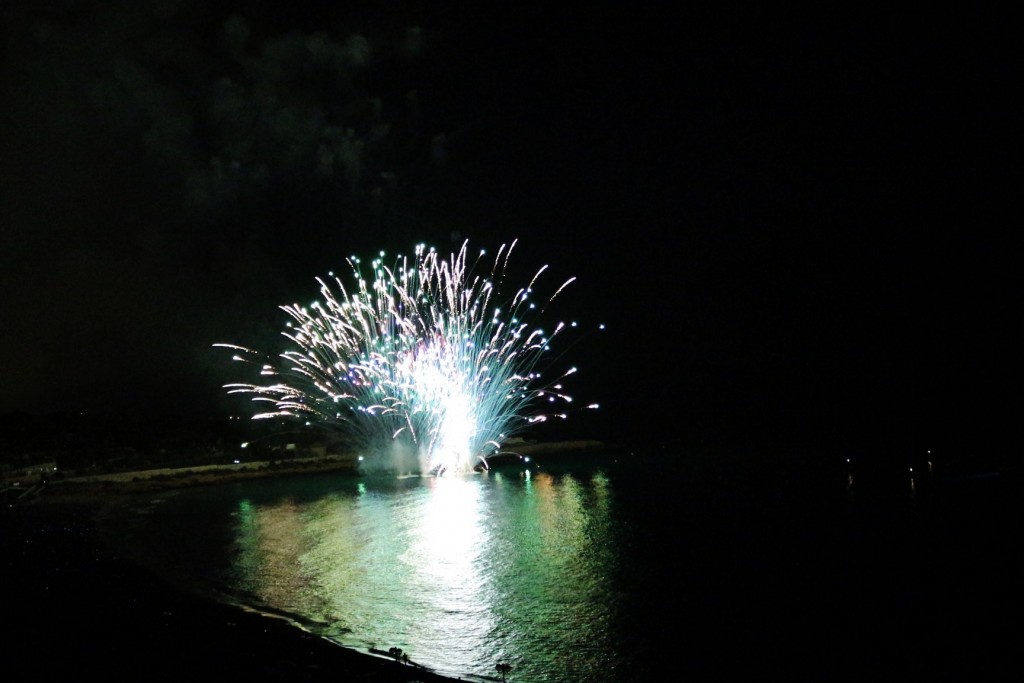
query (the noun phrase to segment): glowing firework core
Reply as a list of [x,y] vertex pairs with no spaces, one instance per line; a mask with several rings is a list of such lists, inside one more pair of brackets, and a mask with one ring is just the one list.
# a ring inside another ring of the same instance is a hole
[[[521,320],[521,315],[536,310],[531,289],[546,266],[501,309],[494,301],[514,243],[500,249],[488,278],[472,274],[475,266],[467,269],[467,244],[446,260],[419,244],[412,260],[400,256],[392,267],[383,265],[383,254],[372,263],[372,279],[364,279],[358,258],[349,259],[356,285],[351,291],[335,276],[332,286],[320,279],[322,302],[281,307],[292,319],[285,334],[297,346],[280,355],[288,364],[282,369],[261,362],[261,375],[279,378],[271,384],[226,384],[229,393],[253,393],[253,400],[271,402],[274,408],[253,417],[299,417],[325,426],[346,426],[369,447],[380,448],[395,442],[414,445],[422,471],[466,472],[500,449],[502,442],[528,424],[564,414],[546,412],[573,399],[562,392],[559,382],[576,368],[544,383],[538,366],[552,339],[566,327],[561,322],[550,336]],[[257,352],[236,345],[218,344],[255,356]],[[571,278],[555,291],[548,304],[575,278]]]

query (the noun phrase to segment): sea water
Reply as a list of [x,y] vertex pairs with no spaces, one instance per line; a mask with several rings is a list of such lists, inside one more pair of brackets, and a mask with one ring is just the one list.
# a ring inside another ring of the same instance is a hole
[[452,677],[494,679],[498,663],[511,664],[510,681],[641,681],[666,672],[709,679],[761,671],[836,676],[847,670],[870,676],[892,670],[892,657],[916,671],[911,651],[927,644],[927,636],[903,634],[904,629],[927,627],[927,591],[942,590],[934,513],[922,502],[932,475],[900,473],[862,484],[846,458],[821,453],[791,457],[755,452],[710,453],[661,448],[549,458],[462,477],[320,474],[180,490],[139,501],[108,522],[122,549],[175,580],[262,610],[287,615],[311,631],[354,649],[384,651],[397,646],[415,663]]

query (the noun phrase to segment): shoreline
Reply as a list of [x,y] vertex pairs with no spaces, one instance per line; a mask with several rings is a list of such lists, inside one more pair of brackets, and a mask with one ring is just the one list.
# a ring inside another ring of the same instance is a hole
[[[160,492],[180,488],[295,475],[340,472],[358,473],[357,456],[349,454],[230,464],[221,464],[114,472],[51,478],[17,489],[20,497],[68,502],[87,502],[98,497],[107,498],[112,495]],[[492,460],[503,462],[504,456],[557,457],[612,449],[613,445],[598,440],[573,440],[567,441],[528,443],[516,445],[515,450],[507,450]]]

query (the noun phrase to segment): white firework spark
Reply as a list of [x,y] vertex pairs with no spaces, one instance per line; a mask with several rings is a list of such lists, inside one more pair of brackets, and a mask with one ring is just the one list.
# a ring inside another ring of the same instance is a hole
[[550,380],[543,378],[542,360],[549,354],[551,342],[570,326],[560,322],[549,334],[531,322],[574,278],[565,281],[539,308],[533,300],[533,287],[548,267],[544,266],[508,301],[498,302],[499,290],[515,242],[500,248],[488,276],[474,274],[484,256],[483,250],[472,265],[467,260],[467,242],[447,259],[423,245],[416,246],[413,259],[402,256],[386,267],[383,253],[372,262],[370,277],[364,277],[359,258],[348,259],[354,279],[349,288],[334,274],[329,282],[318,278],[322,299],[306,307],[295,304],[281,308],[292,318],[284,334],[295,345],[281,355],[283,366],[260,361],[260,353],[237,345],[217,344],[241,352],[234,359],[258,363],[269,384],[237,383],[224,386],[231,393],[251,393],[255,402],[268,402],[270,407],[253,418],[295,417],[326,426],[345,427],[367,447],[379,448],[396,443],[413,445],[426,472],[468,472],[501,449],[503,443],[530,424],[556,417],[564,419],[572,398],[562,390],[561,380],[577,370],[572,367]]

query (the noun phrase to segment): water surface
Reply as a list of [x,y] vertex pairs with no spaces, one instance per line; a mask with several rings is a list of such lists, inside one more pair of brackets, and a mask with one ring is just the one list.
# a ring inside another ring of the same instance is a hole
[[940,542],[983,543],[971,529],[950,537],[943,500],[931,495],[931,475],[895,473],[875,482],[831,455],[781,459],[757,453],[710,454],[663,449],[561,458],[457,478],[332,475],[304,476],[185,490],[148,500],[110,522],[123,548],[175,579],[216,591],[244,604],[288,615],[316,633],[357,649],[400,647],[415,662],[452,677],[493,677],[498,661],[513,665],[513,681],[640,681],[666,670],[708,678],[769,668],[796,674],[841,673],[836,664],[866,675],[885,673],[884,657],[906,659],[907,645],[928,641],[931,598],[946,597],[947,580],[975,571],[973,564],[941,549]]

